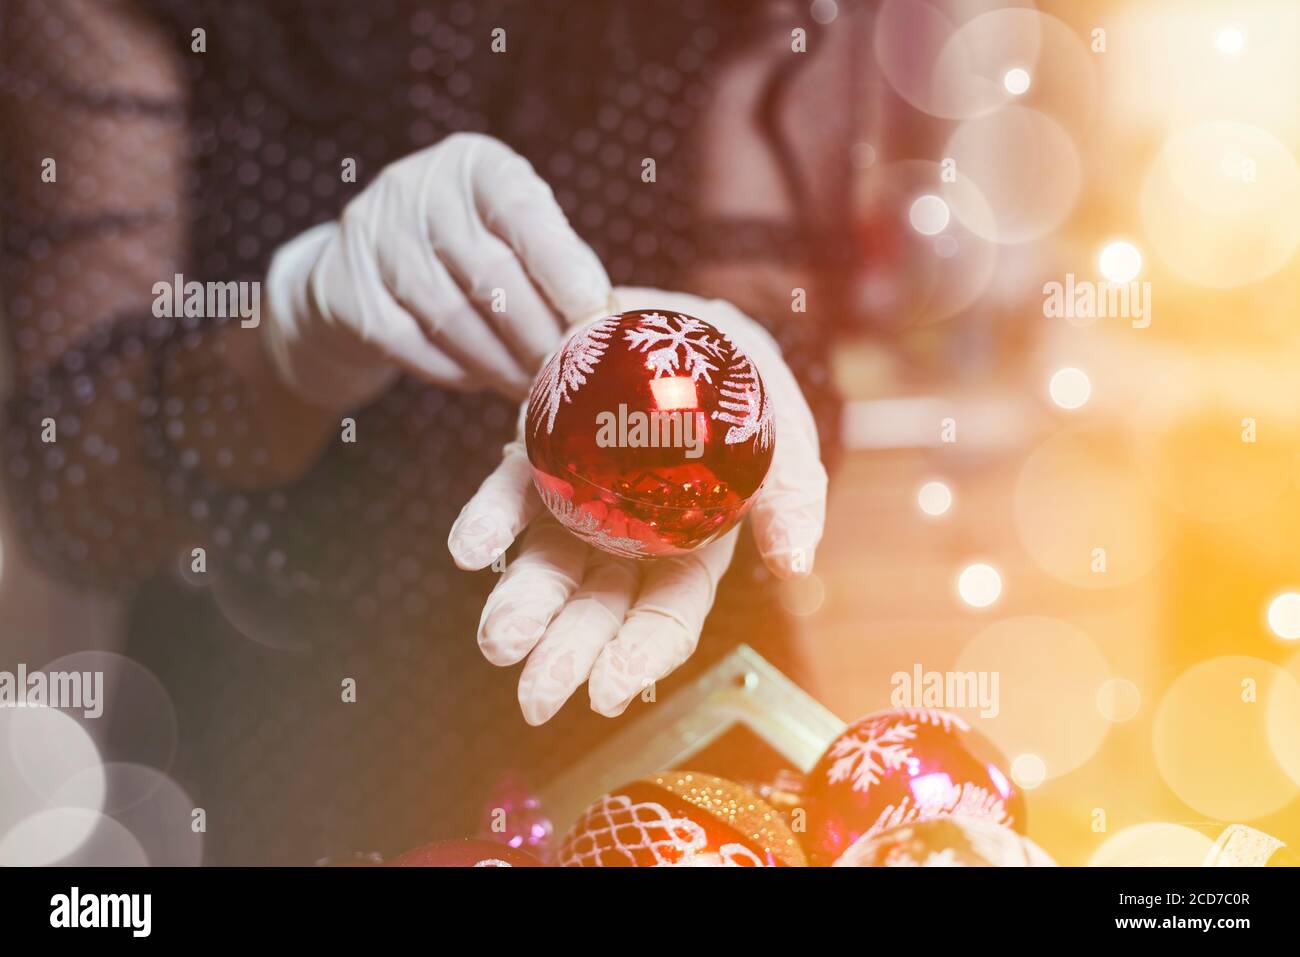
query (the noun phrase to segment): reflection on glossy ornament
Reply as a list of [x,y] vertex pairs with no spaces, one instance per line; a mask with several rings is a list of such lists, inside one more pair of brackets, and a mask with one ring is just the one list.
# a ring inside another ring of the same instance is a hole
[[483,808],[478,836],[484,840],[523,849],[544,856],[553,834],[553,824],[542,808],[539,798],[522,775],[516,772],[507,772],[494,785]]
[[806,857],[780,814],[750,790],[731,781],[695,772],[671,772],[643,778],[610,792],[588,808],[565,836],[558,857],[562,866],[703,866],[726,867],[804,866]]
[[762,485],[772,458],[775,437],[772,412],[758,368],[723,332],[701,319],[668,310],[628,312],[595,320],[575,331],[539,374],[528,403],[526,442],[538,494],[560,522],[590,544],[619,555],[646,558],[684,554],[711,541],[741,520]]
[[944,817],[920,820],[872,835],[865,835],[847,849],[832,865],[838,867],[1050,867],[1057,866],[1049,855],[1029,839],[1004,826],[985,819],[966,817]]
[[829,865],[860,838],[915,821],[955,815],[982,818],[1023,831],[1025,823],[1024,801],[1007,776],[1003,757],[960,716],[946,711],[918,708],[881,711],[858,720],[831,743],[807,778],[808,822],[805,845],[814,863]]
[[389,866],[402,867],[541,867],[543,863],[528,853],[502,844],[474,839],[453,839],[429,844],[407,852],[389,862]]

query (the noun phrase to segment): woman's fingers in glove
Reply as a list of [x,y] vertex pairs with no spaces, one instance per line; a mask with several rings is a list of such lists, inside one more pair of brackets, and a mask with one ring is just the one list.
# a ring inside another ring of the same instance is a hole
[[828,480],[821,460],[816,422],[794,375],[782,357],[775,339],[763,328],[730,303],[716,299],[704,304],[704,318],[714,321],[746,351],[760,370],[773,412],[776,439],[773,458],[766,481],[749,516],[759,550],[769,570],[782,579],[796,578],[810,573],[824,526]]
[[457,134],[387,166],[346,208],[337,223],[309,230],[277,254],[268,275],[267,346],[284,380],[310,402],[328,409],[344,409],[369,402],[391,384],[399,366],[428,381],[456,389],[490,388],[523,398],[538,367],[561,339],[565,325],[604,310],[609,296],[609,280],[598,258],[569,225],[549,186],[536,174],[526,160],[498,141],[478,134]]
[[706,617],[712,605],[718,583],[730,563],[739,531],[733,530],[720,539],[688,555],[659,560],[645,569],[640,593],[613,641],[606,645],[593,665],[589,681],[589,693],[592,710],[612,718],[622,713],[635,697],[680,666],[695,650]]
[[[436,260],[432,266],[447,275],[458,296],[472,306],[481,336],[495,342],[491,361],[513,366],[524,382],[524,394],[535,372],[557,344],[565,322],[536,289],[526,271],[527,265],[514,250],[482,223],[476,212],[457,207],[447,214],[431,240]],[[446,327],[459,331],[468,324],[451,321]]]
[[550,624],[537,646],[529,656],[519,681],[518,696],[523,715],[530,725],[540,725],[549,720],[587,679],[602,650],[618,633],[637,590],[640,574],[635,562],[589,548],[585,572],[581,585]]
[[489,235],[491,251],[483,250],[475,273],[462,275],[462,285],[469,290],[482,318],[508,348],[527,376],[525,395],[536,372],[555,349],[563,336],[564,320],[545,300],[533,284],[525,270],[525,264],[498,238]]
[[483,156],[471,166],[476,207],[483,223],[512,249],[546,299],[567,323],[587,318],[607,306],[611,286],[604,267],[592,249],[573,230],[548,184],[534,172],[528,161],[495,140],[484,137],[478,147]]
[[[511,395],[525,394],[533,375],[558,343],[568,322],[587,317],[605,306],[610,287],[602,264],[569,224],[551,190],[524,159],[500,142],[474,134],[452,137],[457,162],[437,167],[441,180],[424,191],[424,236],[430,255],[407,261],[432,260],[455,286],[460,298],[473,305],[482,334],[496,343],[465,342],[466,351],[477,354],[479,362],[510,371],[511,377],[524,381],[511,387]],[[469,323],[449,322],[435,297],[424,314],[440,317],[439,326],[454,330],[459,337]]]
[[466,388],[474,381],[469,371],[430,340],[406,308],[392,296],[379,274],[377,262],[359,238],[331,223],[316,227],[282,247],[277,253],[268,277],[271,316],[266,331],[267,348],[286,380],[309,400],[326,407],[346,408],[366,402],[390,383],[394,374],[386,362],[375,365],[358,361],[356,345],[358,339],[410,373],[450,388]]
[[[400,257],[383,265],[385,284],[398,304],[406,310],[431,343],[467,371],[476,381],[488,384],[509,397],[520,398],[527,394],[536,367],[525,365],[483,319],[483,307],[469,298],[443,262],[431,253],[427,258]],[[555,321],[545,314],[542,321],[554,328]]]
[[[777,576],[784,579],[801,577],[812,571],[815,552],[823,533],[826,508],[828,477],[819,455],[815,427],[809,414],[805,423],[801,417],[777,420],[777,447],[766,481],[750,514],[754,535],[765,564]],[[801,395],[788,393],[772,399],[803,403]]]
[[485,604],[478,631],[478,643],[485,657],[496,666],[514,665],[533,650],[554,617],[559,613],[582,580],[588,547],[547,515],[532,524],[517,557],[510,562]]
[[523,529],[542,511],[542,504],[535,491],[530,467],[523,439],[515,439],[505,446],[502,460],[483,482],[452,525],[448,538],[448,548],[457,566],[466,570],[477,570],[486,567],[503,555]]

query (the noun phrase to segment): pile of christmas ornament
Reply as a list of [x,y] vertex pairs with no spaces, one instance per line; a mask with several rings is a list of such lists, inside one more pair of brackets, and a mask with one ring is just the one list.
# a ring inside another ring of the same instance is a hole
[[[554,849],[553,863],[570,867],[627,866],[785,867],[798,866],[1055,866],[1051,858],[1025,835],[1025,803],[1006,776],[1001,756],[958,715],[940,710],[900,709],[875,713],[856,722],[832,742],[798,789],[746,786],[711,775],[688,771],[670,771],[641,778],[609,792],[589,806]],[[544,862],[525,850],[487,841],[443,842],[405,854],[392,863],[409,866],[538,866]],[[544,854],[546,831],[533,821],[514,841]]]

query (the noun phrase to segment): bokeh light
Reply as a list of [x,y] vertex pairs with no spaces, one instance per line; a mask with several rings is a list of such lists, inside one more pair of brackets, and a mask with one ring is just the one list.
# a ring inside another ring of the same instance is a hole
[[927,114],[949,120],[969,119],[990,113],[1027,90],[1027,80],[1063,119],[1085,126],[1095,108],[1096,91],[1095,68],[1087,48],[1071,25],[1034,9],[1030,0],[997,3],[972,0],[944,4],[942,8],[922,0],[883,0],[874,20],[874,52],[882,75],[891,88],[910,105]]
[[909,222],[918,233],[928,236],[936,235],[946,228],[950,220],[949,208],[942,198],[931,194],[926,194],[917,198],[912,204],[909,210]]
[[114,867],[147,866],[149,861],[142,847],[128,829],[112,818],[91,810],[74,807],[58,807],[42,811],[26,819],[0,838],[0,866],[37,866]]
[[1130,720],[1136,716],[1141,706],[1141,692],[1135,683],[1128,679],[1116,677],[1106,680],[1097,691],[1097,710],[1108,721],[1115,723],[1122,723]]
[[1032,790],[1040,787],[1047,777],[1047,768],[1045,762],[1037,755],[1030,753],[1026,753],[1017,756],[1013,759],[1010,768],[1011,779],[1023,790]]
[[1213,122],[1195,126],[1171,136],[1145,174],[1140,199],[1141,216],[1157,255],[1184,280],[1195,285],[1213,288],[1234,288],[1272,276],[1293,254],[1300,240],[1300,170],[1293,155],[1274,135],[1260,128],[1243,123]]
[[1007,71],[1003,78],[1003,85],[1007,92],[1015,96],[1020,96],[1027,92],[1031,85],[1031,77],[1028,71],[1020,67],[1016,67]]
[[[880,165],[856,181],[865,217],[908,242],[892,245],[888,253],[869,257],[857,282],[859,301],[864,308],[887,319],[891,327],[932,324],[962,312],[990,288],[1000,248],[975,234],[965,224],[952,218],[951,203],[960,199],[968,220],[978,222],[985,233],[996,232],[993,213],[973,182],[959,176],[957,182],[944,184],[942,166],[935,161],[908,160]],[[942,229],[933,237],[920,230]]]
[[783,608],[790,614],[802,617],[812,615],[819,611],[824,603],[826,594],[824,583],[816,574],[809,574],[802,577],[781,582],[778,591],[779,600]]
[[953,500],[952,492],[948,485],[941,481],[933,480],[922,485],[918,493],[917,499],[920,509],[927,515],[935,517],[946,514],[951,507]]
[[1140,274],[1142,267],[1142,255],[1134,244],[1125,240],[1117,240],[1107,243],[1102,249],[1098,258],[1098,264],[1101,274],[1107,281],[1115,283],[1127,283],[1133,281]]
[[1225,56],[1234,57],[1238,55],[1244,50],[1246,43],[1246,37],[1242,30],[1235,26],[1228,26],[1219,31],[1215,39],[1215,45],[1218,51]]
[[211,585],[210,594],[226,621],[246,639],[279,651],[305,651],[310,648],[310,643],[290,605],[266,583],[251,580],[246,576],[217,576]]
[[1069,134],[1056,121],[1041,112],[1022,106],[1007,106],[992,113],[962,122],[949,139],[943,154],[954,160],[959,173],[958,184],[969,178],[992,213],[991,223],[983,209],[972,207],[966,192],[953,188],[943,191],[953,215],[975,234],[995,243],[1016,244],[1039,238],[1059,226],[1074,207],[1080,190],[1081,172],[1079,153]]
[[957,585],[959,595],[966,604],[976,608],[983,608],[993,604],[1000,596],[1002,589],[1002,580],[998,571],[987,563],[974,563],[964,568],[959,575]]
[[1080,428],[1064,430],[1044,440],[1025,460],[1014,489],[1014,519],[1019,539],[1038,566],[1055,578],[1079,588],[1102,589],[1126,585],[1147,574],[1164,551],[1165,543],[1152,503],[1142,483],[1132,481],[1131,466],[1111,453],[1106,434],[1097,430]]
[[1107,838],[1088,860],[1088,866],[1107,867],[1201,867],[1215,844],[1208,836],[1192,828],[1177,824],[1153,822],[1135,825],[1121,830]]
[[1267,618],[1270,629],[1279,637],[1288,640],[1300,639],[1300,593],[1289,591],[1275,597],[1268,606]]
[[853,145],[850,151],[850,161],[855,169],[863,170],[871,168],[876,162],[877,155],[874,146],[866,142],[860,142]]
[[[1166,691],[1157,711],[1153,734],[1153,747],[1159,772],[1173,792],[1200,814],[1226,821],[1248,821],[1278,810],[1294,798],[1300,786],[1285,774],[1273,752],[1267,727],[1270,711],[1300,707],[1300,685],[1276,665],[1258,658],[1233,654],[1202,662],[1185,671]],[[1281,695],[1283,703],[1276,706],[1266,699],[1271,695]]]
[[973,716],[980,728],[1006,755],[1034,755],[1043,764],[1045,776],[1052,779],[1076,769],[1096,753],[1111,726],[1096,709],[1097,690],[1111,677],[1108,663],[1092,637],[1077,626],[1063,620],[1042,616],[1019,616],[995,622],[969,640],[953,665],[956,671],[996,674],[998,678],[998,713],[994,716]]
[[1290,0],[1254,0],[1248,3],[1192,3],[1166,0],[1119,5],[1114,9],[1108,32],[1126,38],[1123,44],[1111,44],[1102,73],[1106,80],[1109,113],[1121,125],[1124,138],[1160,136],[1216,117],[1250,123],[1273,132],[1295,148],[1295,135],[1300,132],[1300,111],[1296,111],[1294,91],[1300,87],[1300,60],[1294,55],[1300,23],[1300,8]]
[[810,6],[810,13],[815,22],[822,25],[826,25],[832,23],[838,15],[838,3],[834,0],[813,0]]
[[[102,767],[102,776],[105,783],[102,812],[130,831],[151,866],[198,866],[203,861],[204,833],[194,831],[192,814],[195,806],[193,800],[175,781],[154,768],[132,763],[110,762]],[[54,802],[60,806],[93,810],[95,806],[92,782],[85,773],[71,778],[55,795]]]
[[953,41],[957,26],[947,15],[928,3],[911,0],[882,0],[875,14],[874,45],[875,59],[886,82],[910,105],[930,115],[951,119],[973,116],[995,108],[1007,98],[992,76],[978,73],[977,54],[964,43]]
[[1283,667],[1268,691],[1267,714],[1266,718],[1269,744],[1274,757],[1284,772],[1300,786],[1300,691],[1300,653],[1296,653]]
[[[74,719],[60,711],[39,706],[0,710],[0,837],[10,834],[32,818],[59,807],[59,791],[72,777],[80,778],[83,809],[88,813],[97,814],[104,801],[106,785],[98,750],[87,732]],[[70,854],[88,838],[96,823],[95,817],[67,820],[49,850],[53,861]]]
[[1091,383],[1086,373],[1075,367],[1066,367],[1055,371],[1049,382],[1049,394],[1053,402],[1062,409],[1075,410],[1086,404],[1091,395]]
[[1005,103],[1033,89],[1037,108],[1045,110],[1069,129],[1084,130],[1090,125],[1097,103],[1096,58],[1083,42],[1075,26],[1031,8],[1033,3],[988,3],[985,10],[956,29],[935,69],[952,74],[968,62],[979,77],[990,76]]
[[95,743],[102,760],[135,762],[166,770],[171,768],[177,751],[179,732],[176,711],[169,693],[158,678],[148,668],[131,658],[114,652],[82,651],[63,656],[46,664],[42,669],[47,672],[69,671],[103,675],[103,715],[98,718],[83,718],[79,712],[71,712],[72,718],[80,723]]

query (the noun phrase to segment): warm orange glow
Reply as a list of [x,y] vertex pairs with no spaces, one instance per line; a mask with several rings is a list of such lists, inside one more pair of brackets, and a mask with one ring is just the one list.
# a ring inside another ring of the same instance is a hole
[[[1099,0],[1086,4],[987,4],[882,0],[874,45],[881,81],[942,144],[907,142],[891,161],[892,131],[863,130],[875,160],[857,171],[861,213],[893,222],[904,246],[891,272],[864,265],[863,302],[897,338],[836,344],[836,383],[849,401],[846,462],[837,473],[818,568],[826,599],[800,621],[813,693],[845,718],[889,705],[891,688],[880,676],[919,668],[998,680],[998,707],[962,712],[1001,751],[1029,806],[1030,835],[1063,864],[1201,864],[1230,821],[1294,845],[1300,840],[1300,603],[1295,544],[1300,537],[1300,417],[1295,400],[1300,341],[1300,115],[1295,108],[1300,8],[1293,0]],[[987,334],[988,356],[967,355],[966,344]],[[988,328],[1016,329],[1015,346]]]

